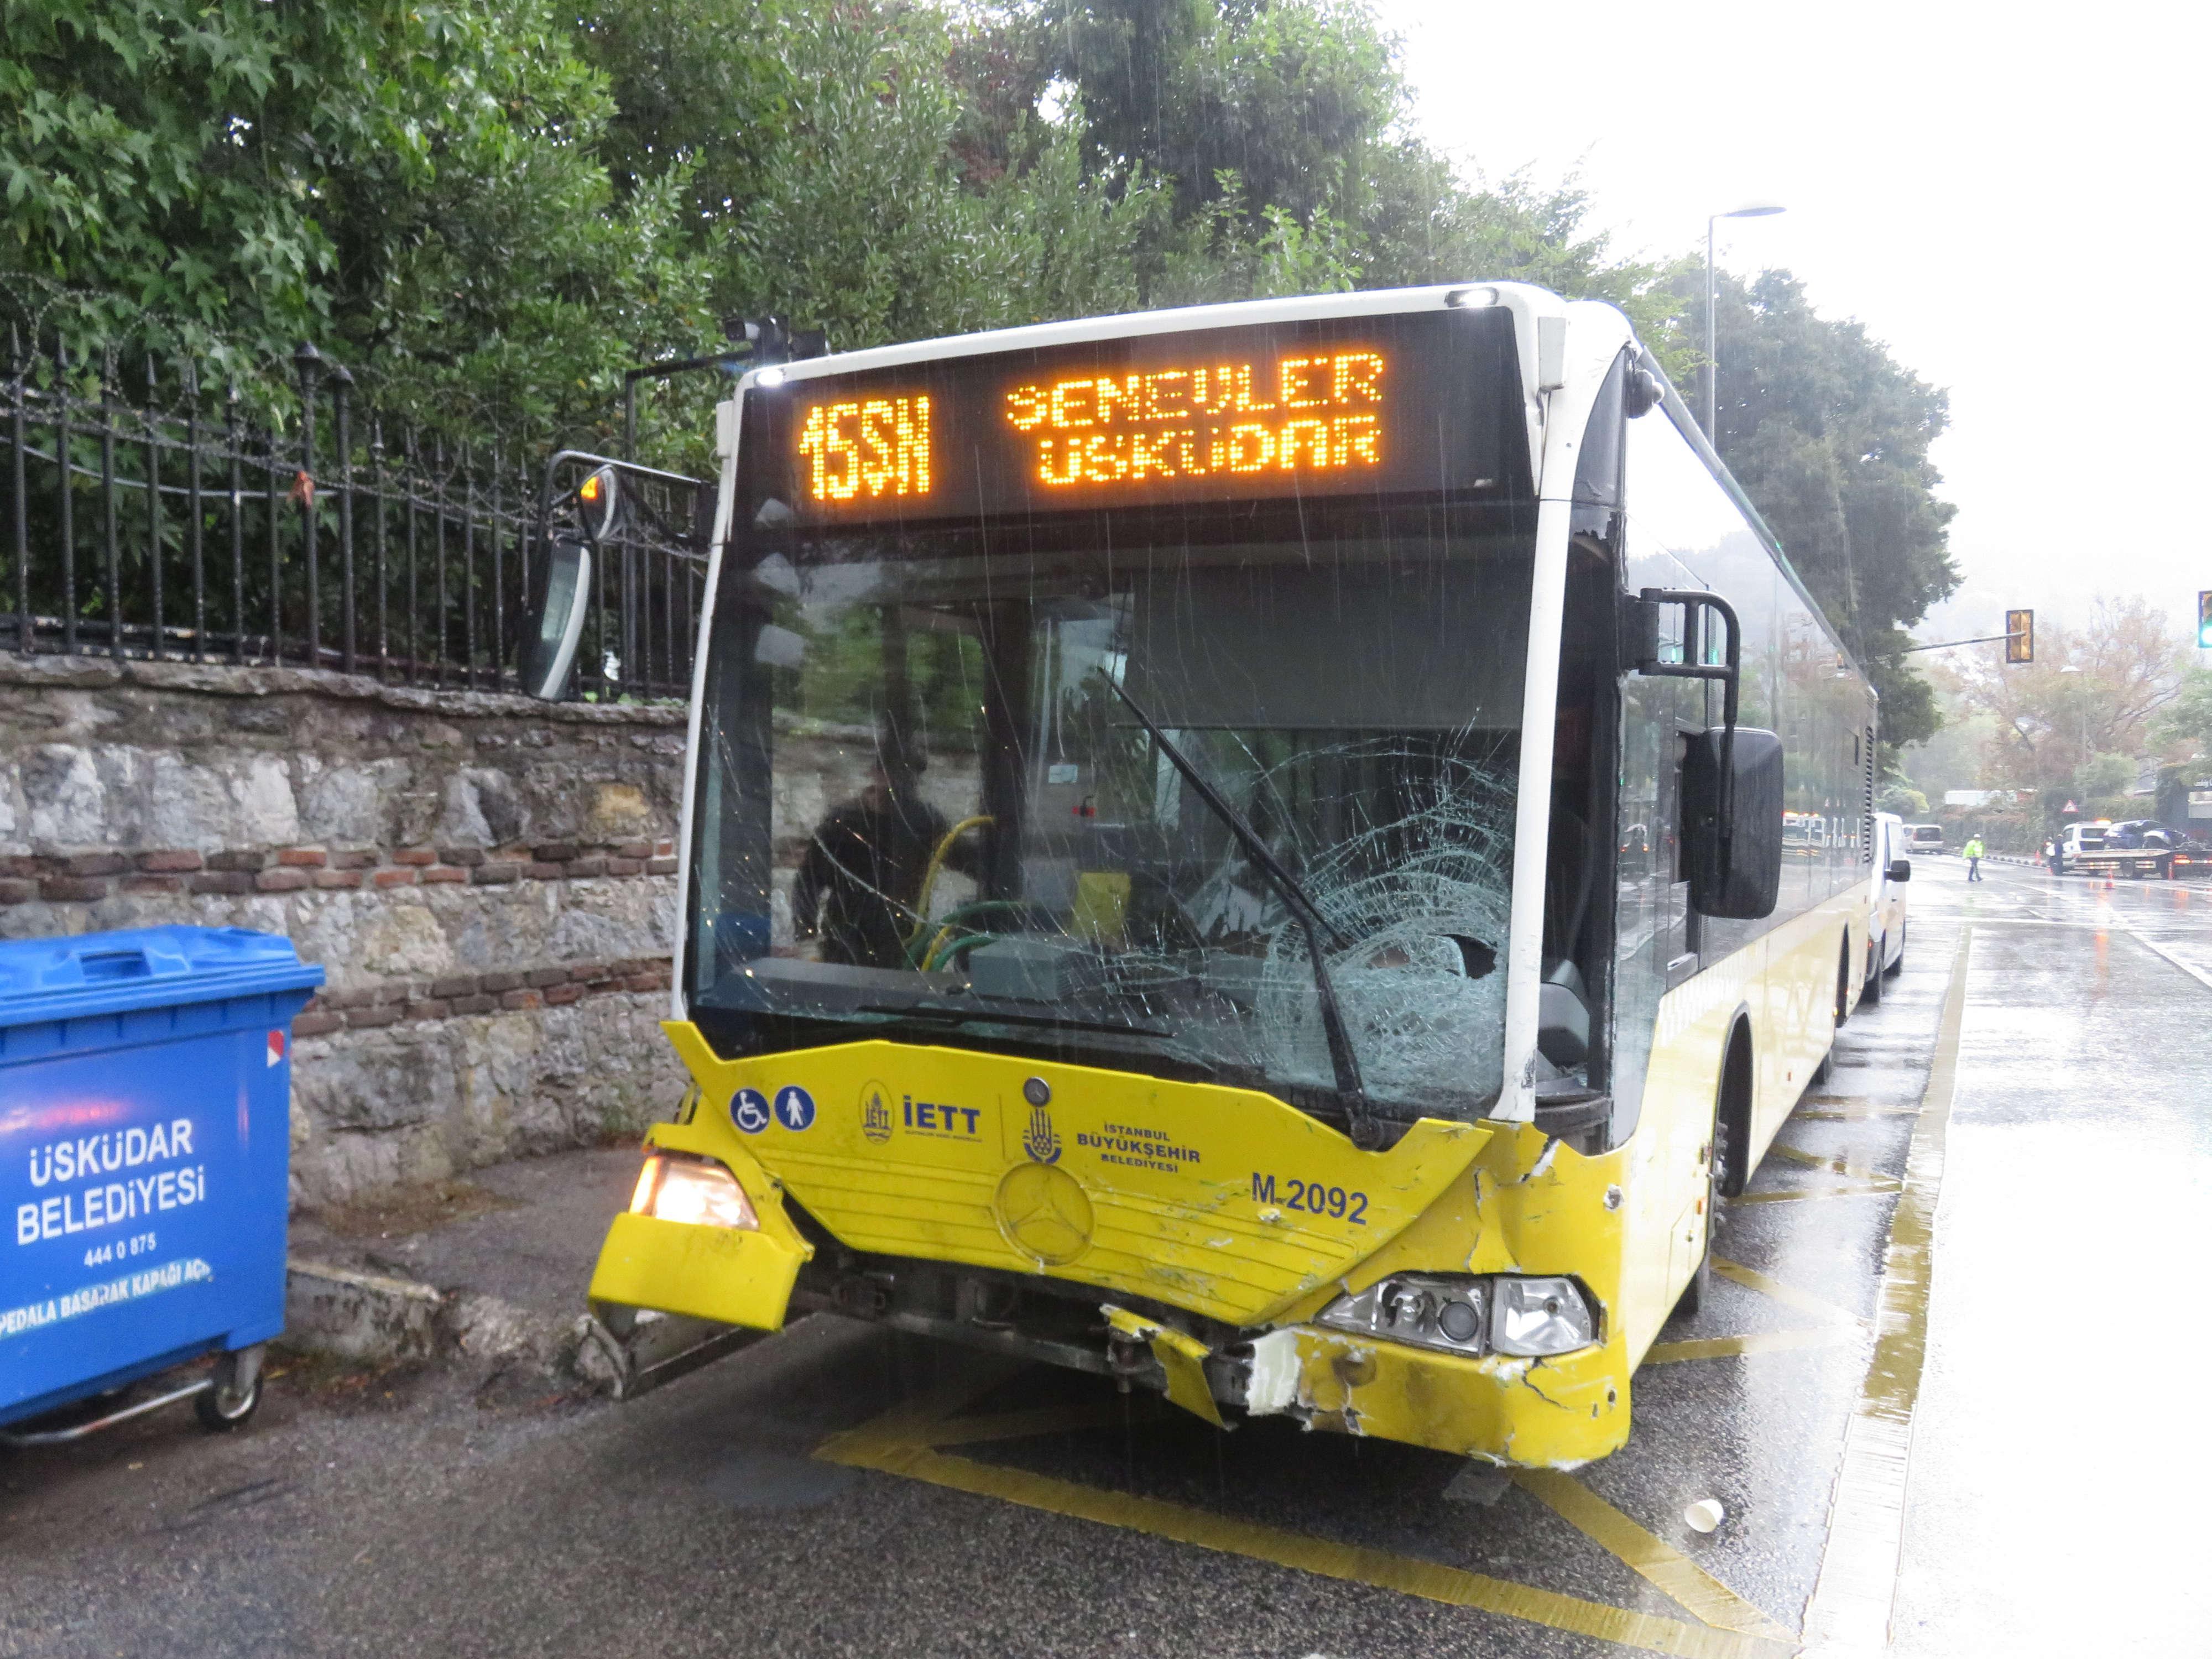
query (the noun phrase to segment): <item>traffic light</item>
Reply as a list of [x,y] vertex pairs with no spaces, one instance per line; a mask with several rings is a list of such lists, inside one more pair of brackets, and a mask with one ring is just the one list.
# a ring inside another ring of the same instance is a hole
[[[2008,664],[2032,664],[2034,657],[2033,611],[2030,610],[2012,610],[2006,612],[2005,660]],[[2200,615],[2212,618],[2212,611],[2206,611],[2202,601],[2212,600],[2212,591],[2200,596]],[[2200,639],[2204,637],[2205,623],[2200,623]]]
[[2198,617],[2197,632],[2197,643],[2200,648],[2212,649],[2212,589],[2198,592]]

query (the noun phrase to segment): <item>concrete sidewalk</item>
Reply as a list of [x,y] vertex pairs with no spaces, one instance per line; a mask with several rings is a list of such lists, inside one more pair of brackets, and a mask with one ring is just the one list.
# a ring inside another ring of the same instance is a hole
[[523,1368],[559,1376],[598,1391],[619,1392],[624,1357],[588,1315],[585,1291],[611,1218],[626,1206],[641,1161],[637,1147],[627,1146],[518,1160],[327,1213],[295,1218],[290,1225],[287,1343],[361,1362],[459,1360],[492,1370]]

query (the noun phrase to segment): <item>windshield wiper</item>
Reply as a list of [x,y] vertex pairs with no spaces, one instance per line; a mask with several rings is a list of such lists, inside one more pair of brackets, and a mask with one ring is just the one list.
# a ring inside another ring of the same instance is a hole
[[1106,682],[1204,803],[1230,830],[1248,858],[1268,877],[1302,929],[1311,962],[1316,996],[1338,1091],[1343,1097],[1352,1142],[1365,1151],[1379,1147],[1384,1136],[1364,1091],[1357,1058],[1327,969],[1321,936],[1324,932],[1340,949],[1348,943],[1242,814],[1221,795],[1146,710],[1109,675]]

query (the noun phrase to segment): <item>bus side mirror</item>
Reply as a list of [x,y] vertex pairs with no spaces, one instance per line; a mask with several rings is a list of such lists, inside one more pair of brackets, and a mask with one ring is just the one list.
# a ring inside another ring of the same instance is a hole
[[1911,877],[1911,865],[1909,859],[1899,858],[1891,861],[1887,870],[1887,878],[1890,882],[1901,884],[1909,882]]
[[583,630],[592,576],[592,551],[587,542],[565,538],[553,541],[544,564],[543,585],[534,594],[526,612],[519,669],[521,689],[539,700],[558,701],[564,696]]
[[[1690,738],[1683,772],[1684,822],[1692,904],[1698,912],[1718,919],[1755,920],[1771,915],[1778,898],[1784,817],[1784,753],[1780,739],[1771,732],[1740,726],[1735,728],[1732,757],[1725,727],[1713,727]],[[1723,788],[1724,763],[1732,773],[1728,790]]]

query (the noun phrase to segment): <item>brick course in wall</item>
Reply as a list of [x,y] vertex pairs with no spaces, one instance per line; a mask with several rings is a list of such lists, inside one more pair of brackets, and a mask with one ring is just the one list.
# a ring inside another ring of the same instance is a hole
[[567,1006],[593,993],[665,993],[670,986],[670,963],[665,960],[630,958],[610,962],[557,966],[519,972],[450,975],[434,980],[395,980],[322,994],[312,1000],[295,1020],[294,1035],[302,1037],[323,1036],[335,1031],[380,1028],[406,1021],[430,1020],[541,1006]]
[[678,865],[672,839],[586,847],[562,843],[539,848],[341,849],[311,847],[222,850],[205,854],[188,849],[157,849],[130,854],[0,854],[0,907],[44,901],[92,904],[117,893],[234,894],[392,887],[421,883],[501,885],[518,881],[546,881],[674,875]]

